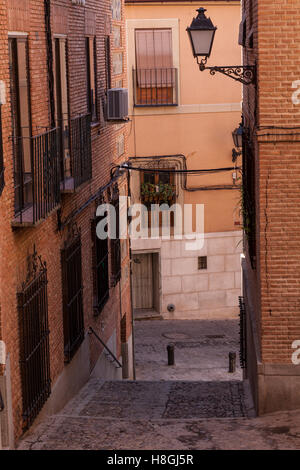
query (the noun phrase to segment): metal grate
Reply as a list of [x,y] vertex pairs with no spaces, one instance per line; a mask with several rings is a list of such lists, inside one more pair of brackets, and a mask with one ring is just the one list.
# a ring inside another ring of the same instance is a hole
[[30,426],[51,393],[49,342],[48,313],[47,292],[47,274],[46,263],[42,263],[34,251],[32,258],[31,270],[29,275],[21,290],[17,295],[18,300],[19,322],[20,348],[20,359],[22,386],[23,412],[23,426],[25,430]]
[[247,356],[246,335],[246,313],[244,299],[242,296],[239,296],[239,307],[240,311],[239,315],[240,319],[240,362],[241,368],[245,368],[247,363]]
[[94,248],[93,258],[94,284],[94,296],[95,300],[94,305],[94,312],[97,316],[101,311],[106,303],[109,297],[109,281],[108,258],[108,239],[101,239],[97,237],[96,230],[97,224],[101,221],[102,217],[96,217],[92,222],[92,236]]
[[63,318],[64,340],[64,344],[65,362],[70,362],[72,358],[78,349],[84,338],[84,327],[82,285],[81,248],[81,240],[80,233],[77,232],[71,240],[67,241],[64,248],[61,253],[62,264],[63,300]]
[[198,259],[198,270],[205,269],[207,269],[207,256],[199,256]]
[[144,69],[138,68],[140,69],[133,69],[134,104],[136,107],[141,106],[178,106],[178,72],[176,68],[164,68]]

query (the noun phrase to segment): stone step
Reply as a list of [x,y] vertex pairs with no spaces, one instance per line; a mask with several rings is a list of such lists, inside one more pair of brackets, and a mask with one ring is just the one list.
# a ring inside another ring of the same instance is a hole
[[75,398],[61,411],[60,415],[68,415],[101,417],[125,419],[178,419],[248,417],[252,415],[252,408],[248,399],[248,395],[242,382],[238,381],[193,382],[183,381],[102,381],[98,379],[91,379]]

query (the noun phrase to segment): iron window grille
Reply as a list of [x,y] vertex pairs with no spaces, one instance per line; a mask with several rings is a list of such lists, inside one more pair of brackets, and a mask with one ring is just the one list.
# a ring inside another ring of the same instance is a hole
[[63,298],[63,321],[65,362],[69,363],[80,346],[84,339],[84,326],[83,303],[82,269],[81,248],[81,237],[75,225],[61,252],[62,272]]
[[207,256],[199,256],[198,259],[198,270],[203,270],[207,269]]
[[[58,148],[57,144],[58,140],[57,129],[52,129],[42,134],[28,138],[24,137],[13,137],[13,146],[15,158],[18,162],[15,168],[15,215],[14,224],[27,225],[27,224],[34,225],[39,221],[46,218],[60,203],[60,178]],[[26,171],[24,167],[24,148],[30,157],[30,171]]]
[[115,207],[116,221],[116,237],[111,239],[110,243],[111,245],[111,267],[112,285],[114,286],[120,281],[121,277],[121,249],[120,240],[119,211],[119,189],[115,186],[111,203]]
[[0,196],[1,196],[4,186],[5,183],[4,178],[4,171],[3,152],[2,131],[2,124],[1,107],[1,103],[0,105]]
[[70,158],[66,160],[65,154],[63,149],[60,149],[60,154],[63,161],[63,176],[61,186],[62,191],[67,192],[72,192],[81,185],[92,178],[92,158],[91,135],[91,114],[84,114],[71,119],[70,119],[66,136],[70,150]]
[[49,341],[48,312],[47,287],[47,272],[46,263],[41,260],[37,255],[34,248],[34,254],[29,258],[27,279],[23,284],[21,290],[17,293],[19,320],[20,362],[23,409],[22,413],[23,421],[23,428],[28,429],[48,398],[51,392]]
[[178,70],[175,68],[159,68],[147,69],[139,68],[133,70],[134,105],[136,107],[177,106],[178,104]]
[[97,236],[96,231],[97,224],[101,221],[102,217],[97,217],[92,220],[91,227],[92,236],[93,244],[93,273],[94,295],[94,314],[96,315],[100,314],[104,306],[109,298],[109,267],[108,260],[109,256],[108,245],[108,239],[101,239]]

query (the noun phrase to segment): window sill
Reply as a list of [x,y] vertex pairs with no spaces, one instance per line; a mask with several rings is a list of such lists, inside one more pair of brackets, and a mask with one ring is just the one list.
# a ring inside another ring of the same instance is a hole
[[100,121],[94,121],[96,122],[91,122],[90,126],[91,126],[92,129],[97,127],[100,126]]
[[99,317],[103,310],[109,299],[109,295],[107,295],[107,297],[98,305],[99,304],[94,304],[93,307],[94,314],[92,315],[95,317]]

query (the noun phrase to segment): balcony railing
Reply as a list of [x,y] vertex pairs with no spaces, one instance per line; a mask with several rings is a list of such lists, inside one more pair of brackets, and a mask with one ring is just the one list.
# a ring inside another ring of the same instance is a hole
[[72,192],[83,183],[91,179],[92,175],[92,160],[91,137],[91,114],[84,114],[71,119],[66,126],[62,126],[60,131],[61,135],[59,140],[62,151],[60,152],[61,156],[61,169],[62,173],[61,190],[64,192]]
[[174,106],[178,105],[178,70],[175,68],[154,68],[152,69],[133,69],[134,106],[139,107],[139,106],[143,107],[170,106]]
[[51,129],[51,130],[33,137],[13,137],[14,161],[15,201],[15,217],[12,225],[34,225],[39,221],[44,218],[54,209],[60,204],[60,177],[59,160],[57,140],[57,129]]

